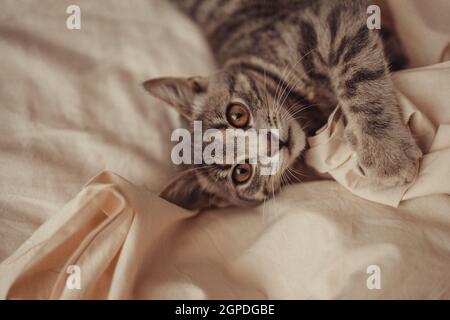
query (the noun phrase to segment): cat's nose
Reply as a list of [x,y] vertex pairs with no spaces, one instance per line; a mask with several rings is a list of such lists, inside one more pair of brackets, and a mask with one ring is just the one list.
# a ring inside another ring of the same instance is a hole
[[288,146],[288,143],[280,139],[279,142],[279,149],[283,149],[281,148],[286,147]]
[[279,136],[274,133],[270,131],[268,132],[267,133],[267,152],[269,157],[273,157],[275,155],[285,146],[286,146],[286,143],[279,138]]

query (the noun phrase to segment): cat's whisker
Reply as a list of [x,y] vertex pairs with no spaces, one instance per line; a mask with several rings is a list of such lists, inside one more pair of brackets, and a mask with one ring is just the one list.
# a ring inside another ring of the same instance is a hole
[[279,113],[279,116],[281,120],[284,120],[289,119],[289,116],[294,117],[292,116],[304,110],[295,110],[294,113],[292,113],[289,111],[285,109],[281,109]]
[[308,118],[304,116],[299,115],[292,118],[296,119],[294,120],[307,120]]
[[[304,80],[300,78],[301,79],[298,79],[294,85],[287,94],[285,98],[282,103],[279,104],[279,107],[282,108],[284,104],[290,93],[294,87],[295,86],[302,81]],[[298,106],[304,104],[302,103],[304,102],[300,101],[292,105],[291,105],[284,109],[290,110],[294,109]],[[311,104],[307,105],[299,111],[296,110],[295,112],[301,112],[311,107],[313,107],[318,106],[315,104]]]
[[[310,104],[292,112],[288,111],[284,109],[282,114],[280,114],[280,118],[281,120],[285,120],[289,118],[289,116],[297,120],[296,115],[312,107],[317,106],[314,104]],[[303,103],[297,103],[290,107],[290,109],[293,109],[302,104]]]
[[288,168],[287,171],[292,177],[300,183],[303,183],[303,181],[291,171],[292,169],[293,168]]
[[[287,83],[286,86],[290,86],[290,90],[289,91],[285,96],[282,102],[281,103],[277,103],[279,109],[280,108],[284,105],[284,104],[289,95],[296,86],[302,81],[304,81],[305,80],[300,77],[298,77],[298,79],[293,84],[289,83],[289,79],[286,79]],[[312,49],[302,57],[300,59],[296,64],[306,57],[307,55],[311,53],[314,49]],[[306,75],[307,74],[313,69],[308,69],[310,70],[305,71]],[[295,66],[296,65],[294,65],[291,70],[292,71],[294,70]]]
[[289,167],[291,168],[287,168],[292,172],[298,174],[305,177],[306,177],[310,176],[306,174],[300,171],[299,171],[292,167]]
[[276,110],[276,106],[278,94],[278,92],[281,87],[281,81],[283,81],[284,74],[288,71],[289,66],[289,62],[286,62],[286,63],[285,67],[284,67],[277,85],[276,91],[274,97],[274,101],[273,105],[274,111]]
[[[295,83],[291,83],[290,84],[289,79],[287,76],[286,81],[286,86],[284,90],[280,96],[280,101],[277,101],[278,108],[279,108],[283,105],[287,98],[294,88],[298,85],[300,81],[304,80],[300,77],[296,79]],[[293,65],[289,71],[289,78],[293,72],[295,72],[295,69],[298,64],[299,63],[306,57],[313,52],[317,48],[310,49],[307,53],[300,57],[294,65]],[[290,86],[289,93],[288,91],[286,95],[286,91],[289,86]],[[281,101],[282,97],[283,101]]]
[[291,87],[290,88],[288,92],[285,91],[284,94],[283,92],[284,96],[279,99],[283,98],[283,100],[284,101],[279,101],[278,106],[278,108],[282,108],[282,107],[292,91],[303,79],[300,77],[299,76],[296,80],[294,77],[295,82],[291,83],[290,84],[288,80],[287,82],[285,90],[287,89],[287,87]]
[[[275,113],[277,113],[279,108],[278,104],[279,100],[289,84],[289,80],[288,78],[295,68],[299,62],[301,62],[304,57],[309,53],[305,54],[302,58],[301,56],[292,66],[288,61],[286,64],[280,77],[275,94],[274,98],[273,109]],[[285,81],[285,86],[283,89],[281,86],[281,81]],[[279,91],[280,88],[283,91]],[[288,72],[287,74],[285,73]]]
[[291,179],[290,178],[287,173],[288,172],[283,172],[281,176],[283,181],[284,185],[288,185],[292,183]]
[[[293,184],[297,182],[299,182],[299,181],[293,178],[292,175],[293,174],[289,174],[289,178],[291,182],[291,184]],[[289,173],[289,171],[287,172]]]
[[[289,116],[291,113],[288,108],[281,108],[278,113],[278,115],[282,121],[290,118],[289,117]],[[295,106],[293,107],[301,105],[301,103],[297,103],[293,105]]]
[[306,116],[302,114],[299,114],[292,117],[292,118],[296,120],[308,120],[307,123],[310,123],[311,119]]
[[[277,90],[277,93],[275,97],[275,101],[278,105],[279,99],[281,99],[282,98],[284,93],[287,88],[287,85],[289,85],[289,78],[295,67],[303,58],[304,57],[300,57],[294,64],[294,65],[291,66],[289,62],[287,62],[282,74],[281,74],[279,83],[279,87],[282,88],[282,91],[278,92]],[[284,81],[286,85],[283,89],[281,86],[280,87],[281,81]],[[287,70],[287,75],[286,73]]]
[[[313,104],[308,104],[310,105],[303,106],[303,107],[299,109],[294,111],[295,112],[301,112],[306,110],[317,105]],[[297,103],[290,107],[289,110],[292,108],[298,107],[298,106],[303,104],[300,102],[298,103]]]
[[307,121],[303,126],[302,124],[302,128],[305,132],[306,130],[306,129],[310,128],[312,123],[312,120]]

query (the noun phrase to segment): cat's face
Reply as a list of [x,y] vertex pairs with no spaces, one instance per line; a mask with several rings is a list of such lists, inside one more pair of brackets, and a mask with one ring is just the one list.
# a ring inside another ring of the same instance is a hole
[[[305,146],[305,135],[299,123],[289,108],[285,102],[286,92],[269,92],[266,82],[255,74],[236,70],[229,70],[208,78],[199,77],[191,78],[163,78],[146,81],[143,85],[152,95],[165,101],[177,109],[192,125],[194,121],[202,121],[203,133],[208,129],[217,129],[223,131],[227,129],[236,128],[244,130],[252,129],[278,129],[279,137],[274,138],[279,141],[278,158],[279,168],[273,175],[261,175],[261,165],[248,163],[232,164],[203,164],[193,165],[174,179],[160,195],[164,198],[188,209],[213,207],[238,206],[249,206],[256,205],[273,196],[289,178],[289,169],[300,155]],[[235,154],[237,159],[243,155]],[[238,152],[236,147],[233,152]]]

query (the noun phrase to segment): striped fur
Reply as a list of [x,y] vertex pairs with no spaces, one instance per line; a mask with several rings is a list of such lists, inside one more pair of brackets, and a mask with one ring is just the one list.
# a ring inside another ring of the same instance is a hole
[[[226,107],[233,99],[240,98],[250,108],[256,127],[263,128],[277,127],[285,131],[293,127],[299,137],[298,145],[304,146],[304,133],[311,134],[320,126],[337,104],[341,106],[347,122],[347,136],[357,152],[361,168],[372,180],[376,186],[391,186],[406,183],[412,179],[421,153],[406,127],[402,125],[398,106],[394,94],[381,36],[378,31],[367,29],[366,0],[171,0],[201,26],[222,71],[210,78],[208,88],[203,94],[190,101],[193,107],[191,120],[200,119],[209,127],[224,128],[230,127],[223,115]],[[286,165],[280,174],[272,177],[261,177],[256,173],[245,188],[233,186],[229,179],[230,168],[198,166],[196,173],[186,177],[193,189],[186,191],[186,183],[180,178],[163,192],[163,196],[184,206],[194,207],[256,204],[273,195],[287,179],[286,174],[300,156],[299,154],[287,156]],[[180,188],[184,188],[185,197],[180,197]],[[383,32],[392,38],[391,33]]]

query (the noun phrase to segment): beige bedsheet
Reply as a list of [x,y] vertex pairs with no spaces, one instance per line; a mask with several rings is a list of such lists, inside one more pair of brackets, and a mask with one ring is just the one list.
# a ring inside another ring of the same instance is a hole
[[[149,77],[177,74],[206,74],[213,68],[210,56],[193,26],[163,1],[78,1],[82,9],[82,31],[65,30],[65,9],[71,1],[3,1],[0,19],[0,67],[0,262],[0,298],[386,298],[450,298],[450,199],[445,193],[417,197],[403,202],[396,208],[361,199],[335,182],[325,181],[296,185],[285,190],[275,200],[252,210],[230,209],[206,212],[196,215],[161,200],[156,195],[175,170],[170,164],[169,132],[179,125],[176,115],[162,104],[147,96],[138,84]],[[450,100],[442,99],[450,86],[447,65],[440,65],[432,76],[416,71],[417,75],[396,83],[400,92],[409,92],[409,100],[424,112],[435,126],[449,119]],[[441,29],[437,32],[427,24],[418,24],[431,35],[439,35],[433,43],[442,53],[426,55],[426,64],[441,62],[449,39]],[[68,264],[81,267],[81,290],[69,290],[65,285]],[[369,290],[366,285],[367,267],[377,265],[381,272],[381,289]],[[429,104],[435,104],[442,112],[442,117],[428,111]],[[448,180],[448,163],[444,163],[440,182]],[[110,170],[94,178],[80,193],[84,183],[103,170]],[[396,21],[403,25],[401,14],[395,11]],[[405,39],[416,43],[421,41],[410,36]]]

